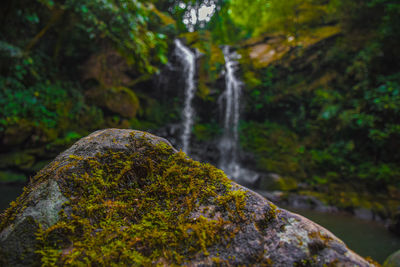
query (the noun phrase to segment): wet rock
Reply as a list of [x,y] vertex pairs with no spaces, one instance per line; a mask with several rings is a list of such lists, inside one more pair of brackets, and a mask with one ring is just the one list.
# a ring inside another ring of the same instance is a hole
[[[296,51],[290,47],[301,46],[308,50],[318,51],[316,48],[328,40],[337,37],[340,33],[340,28],[336,26],[323,26],[311,36],[294,38],[295,37],[288,37],[284,35],[268,35],[252,38],[251,38],[244,43],[245,48],[248,49],[248,53],[253,65],[257,68],[262,68],[274,63],[284,58],[287,60],[292,60],[296,57],[292,54]],[[306,61],[298,65],[310,64],[315,59],[312,55],[308,55],[303,59]]]
[[257,190],[258,193],[277,204],[288,207],[291,207],[295,209],[311,210],[315,210],[321,212],[328,212],[332,213],[340,211],[335,207],[327,205],[314,196],[302,195],[280,191],[269,191]]
[[85,264],[110,266],[114,264],[137,265],[171,265],[175,264],[193,266],[217,265],[316,266],[374,266],[347,248],[345,244],[327,230],[303,217],[279,208],[260,195],[229,180],[223,172],[210,165],[193,161],[183,153],[175,150],[165,139],[139,131],[110,129],[96,132],[80,140],[60,155],[34,178],[15,203],[2,215],[0,225],[0,266],[33,266],[48,262],[58,265],[74,265]]
[[284,201],[286,206],[287,205],[295,208],[302,209],[307,209],[316,210],[322,212],[337,212],[338,210],[337,208],[330,206],[328,206],[321,201],[315,197],[311,196],[300,195],[294,194],[289,194]]
[[374,220],[374,215],[373,211],[363,208],[359,208],[354,210],[354,215],[359,218],[361,219],[368,220]]
[[179,140],[180,138],[180,132],[182,128],[182,125],[180,124],[169,124],[161,128],[154,130],[153,134],[167,138],[173,146],[179,148],[181,140]]
[[285,193],[281,191],[271,191],[257,190],[255,191],[261,195],[274,203],[278,203],[282,201],[282,199],[285,195]]

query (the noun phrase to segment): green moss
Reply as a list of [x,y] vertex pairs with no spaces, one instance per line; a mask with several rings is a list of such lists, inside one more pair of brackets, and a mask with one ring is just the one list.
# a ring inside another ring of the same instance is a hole
[[114,87],[105,87],[93,88],[87,92],[87,96],[98,106],[102,107],[110,111],[116,115],[126,118],[134,118],[140,108],[139,98],[137,96],[132,90],[126,87],[120,86]]
[[[61,212],[59,222],[47,229],[42,228],[37,234],[40,247],[37,252],[42,257],[43,266],[59,265],[82,265],[86,264],[108,266],[118,263],[124,265],[159,265],[182,264],[199,255],[209,256],[208,247],[234,236],[227,226],[231,221],[243,220],[246,192],[241,190],[234,190],[223,172],[208,164],[203,164],[189,159],[183,152],[173,153],[172,148],[164,143],[153,145],[135,137],[129,146],[133,151],[142,150],[141,153],[108,152],[102,155],[85,159],[71,155],[70,160],[78,163],[82,171],[69,174],[67,166],[60,175],[61,190],[70,200]],[[229,217],[229,221],[221,217],[211,215],[206,207],[225,210]]]
[[260,220],[256,222],[256,227],[262,231],[263,231],[268,228],[272,221],[276,219],[277,217],[277,213],[279,213],[281,211],[277,209],[277,206],[271,203],[270,205],[269,203],[269,208],[267,212],[265,212],[264,217]]
[[246,71],[243,76],[244,81],[247,86],[251,89],[256,88],[258,86],[262,85],[262,81],[258,78],[256,73],[252,71]]
[[217,196],[216,201],[218,205],[224,207],[224,209],[228,211],[230,221],[236,221],[238,222],[243,221],[246,219],[243,211],[245,207],[246,203],[245,199],[246,197],[246,192],[240,189],[235,189],[231,188],[231,185],[228,185],[226,194],[220,195]]
[[294,179],[289,177],[289,178],[284,177],[280,177],[277,182],[279,189],[283,191],[287,191],[296,190],[298,187],[297,181]]
[[[312,240],[307,245],[309,251],[312,256],[310,259],[312,258],[314,266],[318,256],[321,252],[323,250],[330,247],[330,242],[334,240],[333,238],[329,236],[325,233],[321,233],[320,231],[313,231],[308,234],[308,237]],[[333,263],[335,262],[330,262],[329,266],[336,266],[338,265]]]

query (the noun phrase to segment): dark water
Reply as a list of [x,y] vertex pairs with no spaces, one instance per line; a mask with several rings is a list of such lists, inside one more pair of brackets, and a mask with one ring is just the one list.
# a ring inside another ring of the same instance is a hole
[[8,208],[10,202],[16,200],[16,199],[23,191],[23,189],[24,185],[20,184],[14,184],[10,185],[0,184],[0,212],[2,212],[7,208]]
[[301,210],[284,207],[286,209],[299,214],[319,224],[327,229],[346,243],[349,248],[364,257],[368,256],[382,264],[386,258],[395,251],[400,250],[400,238],[394,235],[383,226],[377,223],[360,219],[347,214],[340,214],[325,213],[309,210]]
[[[381,263],[392,253],[400,249],[400,239],[392,234],[383,226],[374,222],[362,220],[346,214],[336,214],[324,213],[308,210],[294,210],[289,207],[284,208],[302,215],[321,225],[329,230],[348,245],[348,247],[364,257],[368,256]],[[22,193],[23,185],[0,185],[0,212],[4,211],[8,206],[10,202],[14,200]]]

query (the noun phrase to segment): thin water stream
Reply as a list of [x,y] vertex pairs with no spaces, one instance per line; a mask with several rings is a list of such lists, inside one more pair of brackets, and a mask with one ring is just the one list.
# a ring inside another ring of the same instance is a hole
[[224,122],[223,121],[224,129],[223,134],[219,144],[220,158],[219,167],[232,179],[236,181],[252,184],[257,180],[258,174],[241,166],[239,162],[239,149],[238,151],[239,135],[238,130],[240,115],[240,99],[243,83],[237,78],[236,73],[238,69],[238,63],[239,55],[235,52],[230,52],[229,46],[225,46],[223,50],[225,61],[225,90],[218,102],[223,112]]
[[190,150],[190,142],[191,130],[193,125],[194,111],[192,104],[193,99],[195,95],[196,88],[194,78],[195,80],[195,70],[196,56],[188,47],[184,46],[180,40],[176,39],[175,41],[176,49],[176,54],[180,60],[183,66],[183,70],[182,72],[185,78],[185,94],[184,107],[182,112],[183,122],[183,130],[181,136],[182,149],[185,153],[189,154]]
[[229,47],[227,46],[223,49],[225,60],[225,85],[226,83],[225,91],[221,96],[224,101],[224,130],[222,138],[219,144],[220,154],[221,152],[220,168],[234,177],[238,177],[240,167],[238,163],[238,151],[237,147],[238,139],[238,126],[240,114],[240,98],[242,83],[236,78],[235,73],[237,70],[238,63],[236,61],[237,53],[229,53]]

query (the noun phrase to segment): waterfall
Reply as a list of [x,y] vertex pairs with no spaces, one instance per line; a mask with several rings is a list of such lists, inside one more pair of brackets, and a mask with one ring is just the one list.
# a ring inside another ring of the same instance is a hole
[[219,144],[219,148],[221,155],[219,167],[230,175],[236,178],[239,174],[239,166],[237,157],[238,155],[237,147],[238,139],[238,131],[240,96],[242,84],[235,76],[238,64],[236,60],[238,55],[235,53],[230,53],[227,45],[223,50],[225,61],[225,91],[222,95],[222,99],[224,100],[224,130],[222,138]]
[[239,55],[235,52],[230,53],[228,46],[225,46],[223,50],[225,61],[225,90],[221,97],[219,102],[224,108],[224,131],[221,139],[219,143],[220,158],[219,167],[226,172],[228,176],[237,181],[243,181],[249,183],[253,183],[257,180],[258,176],[255,172],[242,168],[239,163],[238,154],[238,144],[239,140],[238,127],[240,115],[240,101],[241,91],[243,84],[235,75],[238,68],[238,64],[237,59],[239,59]]
[[182,63],[184,68],[182,72],[185,76],[185,93],[184,108],[182,113],[183,119],[183,130],[181,136],[182,150],[188,154],[190,150],[190,141],[191,129],[193,125],[194,110],[192,105],[192,101],[194,97],[196,91],[194,78],[195,74],[195,69],[196,57],[194,53],[188,48],[183,45],[180,40],[176,39],[175,41],[176,49],[176,54]]

